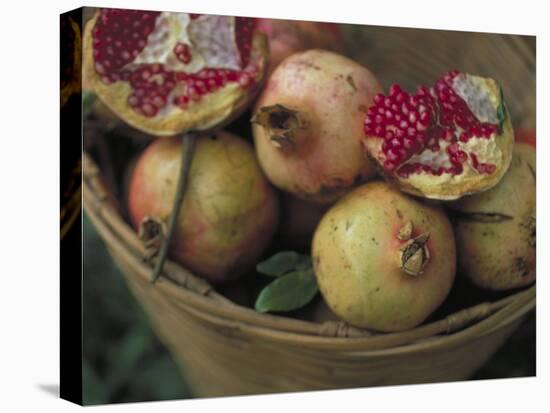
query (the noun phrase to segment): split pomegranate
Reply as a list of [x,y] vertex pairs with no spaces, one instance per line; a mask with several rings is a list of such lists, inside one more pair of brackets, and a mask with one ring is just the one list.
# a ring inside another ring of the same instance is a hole
[[84,40],[84,51],[86,76],[97,94],[113,112],[134,127],[157,136],[167,136],[191,130],[206,130],[227,122],[245,108],[259,88],[266,68],[268,51],[265,35],[256,30],[256,21],[250,18],[134,10],[102,9],[86,25]]
[[342,33],[338,24],[329,23],[262,18],[258,20],[258,28],[267,35],[269,42],[269,47],[270,53],[268,74],[271,74],[276,67],[287,57],[295,53],[309,49],[318,48],[338,52],[342,51],[344,42]]
[[[221,282],[241,275],[254,266],[270,242],[277,227],[279,212],[278,200],[274,190],[262,173],[250,144],[240,137],[223,131],[197,140],[188,180],[188,189],[185,193],[182,204],[182,213],[178,217],[170,250],[171,256],[190,270],[214,282]],[[182,142],[175,137],[155,140],[141,155],[133,171],[128,197],[129,214],[135,229],[139,231],[145,244],[149,244],[165,232],[176,191],[177,178],[181,163]]]
[[369,108],[364,127],[366,138],[362,140],[369,153],[379,164],[384,176],[392,180],[405,192],[433,199],[450,200],[491,188],[498,183],[510,165],[514,137],[513,130],[504,100],[502,90],[493,79],[475,76],[455,71],[451,71],[438,80],[431,89],[421,85],[413,96],[396,85],[391,86],[388,96],[377,94],[374,105]]
[[315,232],[312,245],[312,254],[315,273],[320,291],[332,312],[352,325],[385,332],[399,331],[415,327],[427,318],[446,298],[454,281],[456,266],[455,240],[451,223],[441,208],[425,203],[406,195],[385,182],[371,182],[354,189],[335,204],[323,217]]
[[382,89],[374,75],[366,68],[343,56],[324,50],[314,49],[294,54],[284,60],[271,75],[257,102],[252,120],[256,151],[260,164],[270,181],[279,188],[304,200],[321,204],[331,204],[351,188],[375,176],[375,164],[366,157],[361,148],[361,139],[363,135],[363,120],[368,108],[373,102],[373,96]]

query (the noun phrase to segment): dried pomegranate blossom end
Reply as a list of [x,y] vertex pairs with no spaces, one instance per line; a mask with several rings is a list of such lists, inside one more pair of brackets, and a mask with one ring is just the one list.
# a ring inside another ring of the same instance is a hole
[[438,176],[444,173],[459,175],[463,172],[467,163],[480,174],[492,174],[496,168],[494,164],[478,162],[476,155],[468,150],[467,142],[474,138],[484,138],[489,139],[498,132],[498,121],[495,110],[487,96],[468,76],[456,71],[451,71],[443,76],[430,90],[424,86],[419,87],[416,95],[411,95],[397,85],[391,86],[388,97],[381,94],[375,96],[374,105],[369,108],[364,127],[367,136],[382,138],[381,151],[379,158],[386,172],[405,178],[412,174],[424,172]]
[[[95,70],[103,83],[128,82],[132,88],[128,98],[128,104],[136,112],[144,116],[152,117],[174,105],[183,110],[206,95],[211,94],[230,83],[236,83],[243,88],[251,88],[260,68],[251,60],[252,40],[256,24],[255,19],[237,17],[232,24],[229,17],[194,14],[150,12],[133,10],[102,9],[92,32],[93,53]],[[182,33],[177,39],[171,31],[174,25],[179,26]]]

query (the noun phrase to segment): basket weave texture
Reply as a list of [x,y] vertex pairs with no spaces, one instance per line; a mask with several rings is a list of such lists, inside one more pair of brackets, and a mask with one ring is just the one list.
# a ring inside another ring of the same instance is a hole
[[[130,288],[148,312],[156,331],[182,366],[182,370],[198,396],[223,396],[462,380],[468,378],[495,352],[520,324],[524,316],[535,307],[535,286],[493,302],[484,302],[405,332],[386,334],[375,334],[334,321],[318,323],[265,314],[237,305],[215,291],[208,283],[170,260],[166,263],[163,277],[154,285],[149,282],[153,263],[144,259],[148,252],[132,229],[109,200],[98,165],[85,153],[83,165],[83,198],[85,210],[123,274]],[[502,85],[515,127],[535,127],[535,39],[519,36],[375,27],[349,26],[345,30],[349,47],[348,54],[371,69],[386,89],[391,83],[399,82],[411,90],[418,83],[431,84],[442,73],[453,68],[495,78]]]

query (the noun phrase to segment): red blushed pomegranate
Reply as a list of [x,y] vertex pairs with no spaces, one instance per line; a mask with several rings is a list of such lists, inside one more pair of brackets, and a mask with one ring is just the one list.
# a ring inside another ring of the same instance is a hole
[[258,29],[267,35],[269,42],[270,59],[269,64],[268,74],[271,74],[276,67],[287,57],[295,53],[316,48],[338,52],[342,50],[344,41],[339,25],[330,23],[273,19],[263,18],[265,19],[258,19]]
[[450,208],[456,213],[455,227],[458,255],[458,263],[462,273],[476,285],[482,288],[493,290],[507,290],[532,284],[536,277],[536,158],[535,149],[531,144],[524,142],[516,142],[510,167],[498,185],[487,191],[464,198],[450,204]]
[[[242,274],[254,266],[273,236],[278,222],[278,201],[274,191],[263,175],[257,163],[251,145],[234,135],[224,132],[197,140],[189,175],[188,186],[182,205],[183,213],[177,222],[173,240],[170,246],[170,255],[187,268],[213,282],[220,282]],[[146,242],[163,231],[170,215],[176,190],[176,183],[181,161],[181,141],[176,138],[156,139],[140,156],[131,179],[129,194],[129,213],[133,224]]]
[[325,204],[333,202],[354,186],[372,177],[375,173],[375,166],[363,153],[360,141],[363,135],[363,122],[367,109],[373,102],[373,96],[382,89],[372,73],[366,68],[343,56],[327,51],[317,49],[291,55],[280,64],[269,79],[257,103],[252,121],[256,152],[260,163],[267,176],[274,185],[304,200]]
[[399,186],[403,191],[416,195],[435,199],[450,200],[488,189],[497,184],[509,167],[514,139],[513,130],[504,100],[502,90],[494,80],[452,71],[438,80],[431,89],[421,85],[413,96],[396,85],[391,87],[388,95],[378,94],[365,119],[365,129],[366,137],[363,142],[371,156],[377,161],[384,176]]
[[86,24],[84,39],[85,77],[98,95],[112,111],[134,127],[157,136],[167,136],[191,130],[206,130],[226,122],[245,108],[259,88],[266,68],[268,52],[265,35],[256,30],[255,20],[250,18],[132,10],[102,9]]
[[357,188],[338,201],[324,216],[315,232],[312,247],[314,270],[321,293],[331,310],[338,316],[353,325],[385,332],[399,331],[415,327],[427,318],[446,298],[454,281],[456,265],[455,243],[452,225],[442,209],[421,202],[402,193],[389,184],[381,182],[371,182]]

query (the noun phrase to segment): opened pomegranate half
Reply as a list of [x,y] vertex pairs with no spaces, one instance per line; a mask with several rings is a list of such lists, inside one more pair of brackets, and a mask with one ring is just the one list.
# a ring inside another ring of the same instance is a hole
[[431,89],[420,85],[416,95],[411,95],[394,84],[387,95],[379,94],[375,96],[374,105],[369,108],[364,127],[366,138],[362,141],[369,154],[377,161],[384,176],[393,181],[405,192],[433,199],[450,200],[491,188],[498,183],[508,168],[511,160],[514,135],[509,115],[504,102],[502,90],[494,80],[466,74],[455,70],[448,73],[438,80]]
[[265,35],[255,29],[255,20],[250,18],[180,13],[114,9],[100,9],[86,25],[84,37],[84,54],[86,75],[98,95],[111,110],[134,127],[157,136],[167,136],[191,130],[200,131],[219,126],[238,114],[250,101],[259,87],[266,68],[268,52]]

